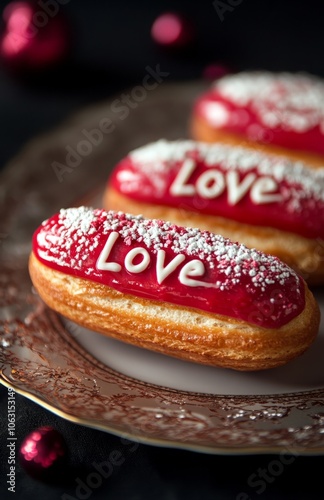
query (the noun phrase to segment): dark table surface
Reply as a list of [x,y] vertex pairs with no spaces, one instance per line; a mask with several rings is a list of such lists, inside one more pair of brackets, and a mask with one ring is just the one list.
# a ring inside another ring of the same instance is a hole
[[[70,115],[88,105],[110,97],[140,82],[148,65],[155,67],[160,64],[161,69],[170,73],[168,81],[183,81],[201,78],[204,67],[211,62],[222,62],[234,70],[255,69],[306,71],[324,77],[324,31],[323,27],[324,5],[323,1],[271,0],[223,0],[232,8],[226,9],[222,20],[213,1],[190,2],[177,0],[172,2],[126,1],[115,2],[71,0],[61,7],[70,24],[74,43],[70,61],[54,69],[27,75],[12,75],[5,66],[0,68],[0,165],[1,169],[32,138],[55,127]],[[278,455],[219,456],[134,443],[126,445],[119,437],[68,422],[21,396],[16,396],[17,444],[33,429],[45,425],[51,425],[61,432],[67,442],[70,453],[67,479],[58,478],[56,483],[50,484],[33,479],[17,466],[16,493],[9,493],[6,488],[7,456],[5,441],[7,402],[7,389],[0,387],[1,442],[0,469],[1,498],[38,499],[94,499],[129,500],[228,499],[245,500],[257,498],[303,500],[324,498],[324,490],[321,467],[323,463],[322,457],[296,457],[285,466],[278,476],[265,477],[263,490],[251,486],[249,479],[252,474],[264,474]],[[154,46],[150,36],[150,27],[155,17],[166,10],[177,10],[187,14],[193,21],[198,33],[196,45],[186,53],[166,52]],[[123,458],[121,465],[115,467],[112,475],[94,489],[76,489],[93,471],[93,464],[106,460],[112,450],[119,450]],[[8,2],[0,1],[1,12]]]

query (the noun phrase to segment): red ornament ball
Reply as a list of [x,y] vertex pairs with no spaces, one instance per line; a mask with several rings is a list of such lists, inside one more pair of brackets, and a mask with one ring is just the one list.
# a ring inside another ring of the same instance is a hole
[[222,64],[218,63],[209,63],[203,70],[203,71],[202,75],[204,79],[213,81],[218,79],[224,76],[229,73],[230,73],[230,71],[228,67]]
[[66,21],[62,16],[61,7],[57,2],[51,4],[47,3],[35,3],[28,1],[15,1],[8,4],[5,8],[3,12],[4,29],[1,35],[0,44],[0,54],[3,61],[13,69],[40,69],[61,61],[67,54],[70,46],[68,29]]
[[23,441],[20,447],[19,454],[19,460],[21,465],[27,473],[36,478],[41,479],[46,479],[50,478],[53,472],[57,472],[65,462],[67,454],[67,446],[61,434],[56,430],[49,426],[44,426],[32,431]]
[[151,35],[154,41],[159,45],[168,48],[183,48],[192,42],[194,38],[194,30],[192,24],[185,18],[181,15],[172,12],[162,14],[155,20],[151,28]]

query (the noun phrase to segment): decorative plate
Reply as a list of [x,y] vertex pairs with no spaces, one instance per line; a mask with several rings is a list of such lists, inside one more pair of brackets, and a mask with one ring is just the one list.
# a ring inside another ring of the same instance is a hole
[[[0,278],[1,282],[0,343],[0,377],[2,383],[60,416],[75,422],[151,444],[215,453],[231,454],[292,452],[296,454],[322,454],[324,450],[324,385],[323,360],[324,324],[316,342],[304,356],[279,369],[244,374],[182,362],[121,344],[67,322],[45,306],[33,290],[28,273],[28,258],[32,233],[41,222],[61,208],[83,204],[99,206],[105,182],[114,164],[132,149],[160,138],[173,139],[188,137],[188,124],[192,101],[204,88],[203,83],[163,84],[148,91],[145,99],[121,113],[115,99],[94,106],[77,115],[56,130],[33,141],[9,164],[1,176]],[[321,289],[316,289],[320,304],[324,303]]]

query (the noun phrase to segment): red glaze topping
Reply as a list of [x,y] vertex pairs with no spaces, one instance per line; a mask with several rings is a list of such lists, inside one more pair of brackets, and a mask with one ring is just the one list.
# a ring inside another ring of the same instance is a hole
[[207,144],[188,141],[168,142],[162,140],[138,149],[134,151],[117,165],[109,181],[113,188],[124,195],[141,202],[171,206],[211,215],[216,215],[254,225],[273,227],[298,234],[310,238],[324,238],[324,169],[310,169],[300,162],[293,162],[281,157],[221,144]]
[[232,242],[218,235],[196,229],[179,227],[161,220],[152,220],[117,212],[81,207],[61,210],[58,214],[43,223],[33,236],[33,251],[37,258],[46,266],[68,274],[103,284],[128,294],[172,303],[244,320],[267,328],[279,328],[301,313],[304,307],[304,285],[302,280],[286,265],[274,257]]
[[210,126],[243,136],[254,142],[271,143],[278,146],[320,154],[324,155],[324,82],[320,79],[313,76],[302,74],[259,72],[244,72],[226,76],[216,82],[210,90],[199,98],[195,104],[194,113],[208,121]]

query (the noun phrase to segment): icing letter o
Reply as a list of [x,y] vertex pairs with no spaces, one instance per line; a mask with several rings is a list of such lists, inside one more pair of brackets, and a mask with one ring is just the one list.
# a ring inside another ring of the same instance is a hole
[[217,197],[224,191],[225,187],[225,182],[223,174],[215,169],[211,169],[201,174],[197,181],[196,187],[199,194],[204,198],[208,199]]
[[[129,251],[125,258],[125,269],[131,273],[135,273],[135,274],[143,272],[148,266],[150,262],[150,256],[148,252],[145,248],[139,247],[137,247]],[[134,265],[134,260],[138,255],[142,255],[142,259],[139,263],[135,264]]]

